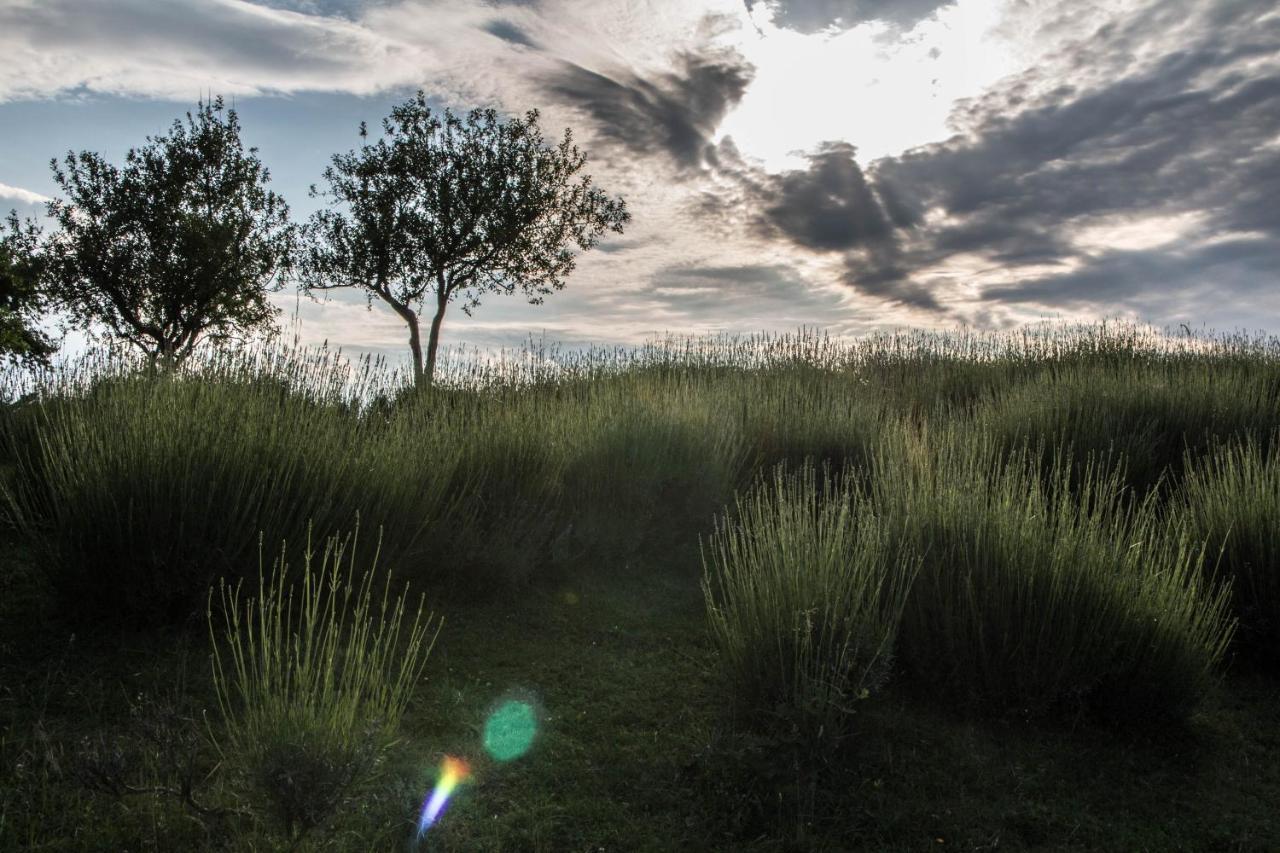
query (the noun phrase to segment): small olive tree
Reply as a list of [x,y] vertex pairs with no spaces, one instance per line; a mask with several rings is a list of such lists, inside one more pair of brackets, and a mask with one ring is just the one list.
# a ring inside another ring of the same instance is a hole
[[35,326],[36,319],[47,307],[47,299],[39,283],[45,262],[40,247],[40,230],[33,222],[20,224],[15,210],[11,212],[7,220],[8,231],[0,234],[0,356],[11,362],[27,365],[45,364],[58,347]]
[[[485,293],[511,294],[519,290],[535,305],[553,290],[560,289],[576,264],[570,243],[585,251],[594,246],[606,229],[620,234],[630,217],[621,198],[611,199],[593,185],[590,175],[576,177],[587,161],[567,130],[558,146],[544,145],[536,110],[503,122],[493,109],[473,110],[462,119],[445,110],[442,117],[432,113],[421,90],[383,121],[384,136],[371,143],[366,125],[360,125],[361,149],[334,156],[324,175],[329,190],[311,193],[331,199],[330,207],[314,214],[308,225],[302,279],[306,292],[353,286],[365,290],[370,308],[375,295],[388,304],[408,325],[416,386],[433,380],[440,329],[449,302],[463,294],[462,310],[469,315]],[[418,317],[430,295],[434,302],[424,365]]]
[[60,226],[47,245],[49,291],[59,307],[68,311],[74,322],[104,324],[112,333],[142,349],[153,365],[176,366],[204,339],[224,339],[268,325],[278,311],[265,296],[268,288],[281,285],[291,270],[295,237],[284,200],[264,188],[270,176],[253,149],[243,148],[237,115],[218,98],[175,122],[168,136],[149,137],[143,149],[131,149],[119,169],[94,152],[68,153],[62,166],[51,160],[54,178],[68,197],[48,203],[48,214]]

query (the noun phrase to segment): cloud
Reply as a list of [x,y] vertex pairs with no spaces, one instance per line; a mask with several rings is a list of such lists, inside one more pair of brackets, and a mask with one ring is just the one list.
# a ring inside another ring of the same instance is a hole
[[932,15],[940,8],[951,5],[956,0],[744,0],[746,7],[753,13],[762,8],[771,14],[773,25],[807,34],[817,33],[830,29],[848,29],[867,21],[879,21],[907,29]]
[[1262,299],[1272,291],[1249,283],[1273,280],[1280,251],[1280,215],[1274,201],[1280,191],[1280,17],[1257,1],[1212,4],[1174,3],[1133,4],[1110,21],[1068,12],[1035,25],[1069,34],[1033,66],[952,110],[952,138],[861,165],[851,142],[829,142],[808,152],[806,167],[772,174],[740,156],[731,139],[722,140],[710,159],[720,185],[701,194],[700,211],[781,245],[842,259],[841,279],[859,293],[940,316],[963,316],[978,304],[988,314],[999,305],[1109,310],[1122,306],[1167,312],[1182,309],[1213,280],[1242,299]]
[[546,91],[579,107],[589,116],[598,134],[643,156],[662,151],[683,168],[702,168],[715,130],[726,113],[743,96],[755,70],[733,51],[705,54],[683,53],[676,57],[676,71],[645,78],[631,72],[601,73],[567,61],[543,79]]
[[212,85],[228,96],[294,91],[341,90],[366,94],[413,81],[421,57],[417,48],[341,17],[310,14],[235,0],[121,0],[108,4],[74,2],[70,0],[13,0],[0,6],[0,51],[7,59],[0,67],[0,100],[41,97],[82,88],[101,93],[138,94],[189,101]]
[[883,242],[891,237],[894,226],[887,211],[867,181],[855,158],[856,149],[846,142],[827,143],[808,155],[810,168],[785,172],[762,181],[760,196],[762,206],[760,226],[766,234],[782,234],[800,246],[818,251],[840,251]]
[[842,314],[842,294],[829,288],[816,287],[799,269],[789,263],[764,263],[720,264],[704,259],[691,259],[659,268],[651,277],[641,293],[666,311],[670,311],[726,329],[748,329],[759,324],[761,315],[767,316],[772,327],[783,328],[831,322]]
[[840,259],[840,280],[855,290],[882,301],[935,312],[943,308],[926,287],[909,280],[907,267],[903,263],[903,246],[922,220],[921,210],[887,181],[868,178],[856,160],[856,147],[846,142],[827,142],[807,154],[807,167],[772,174],[742,158],[730,137],[718,144],[711,159],[719,175],[729,180],[718,189],[705,191],[696,205],[705,216],[739,218],[743,227],[756,237]]
[[40,194],[23,188],[11,186],[0,182],[0,198],[16,200],[24,204],[32,205],[43,204],[52,200],[48,197]]
[[248,0],[256,5],[274,9],[296,12],[309,15],[345,18],[349,20],[356,20],[368,8],[386,0]]
[[[1154,9],[1105,25],[1054,59],[1054,68],[1028,71],[972,102],[960,104],[952,117],[959,132],[953,139],[872,163],[867,172],[870,185],[883,182],[926,214],[897,259],[902,281],[925,280],[930,269],[962,257],[979,258],[1014,279],[1023,269],[1026,281],[986,289],[982,299],[1053,306],[1170,305],[1155,293],[1195,289],[1214,276],[1238,288],[1250,276],[1264,276],[1265,260],[1280,255],[1280,216],[1274,203],[1280,180],[1280,16],[1263,16],[1263,3],[1231,3],[1202,11]],[[1105,225],[1128,220],[1184,221],[1189,229],[1171,246],[1139,252],[1110,252],[1095,245]],[[1179,254],[1183,247],[1213,240],[1211,248]],[[1046,86],[1045,76],[1071,82]],[[1089,246],[1075,236],[1089,231]],[[1166,30],[1151,32],[1156,21]]]
[[[1274,271],[1280,268],[1280,241],[1256,238],[1229,238],[1182,250],[1138,251],[1116,251],[1102,254],[1078,270],[1033,278],[1012,286],[986,288],[981,295],[983,300],[1010,303],[1031,303],[1053,307],[1077,307],[1098,304],[1144,306],[1176,302],[1177,298],[1187,292],[1202,291],[1213,294],[1215,299],[1250,304],[1269,295],[1274,287]],[[1153,278],[1159,282],[1159,288],[1134,288],[1134,282]]]
[[501,19],[496,19],[489,22],[482,27],[484,31],[506,42],[513,44],[531,48],[539,47],[524,30],[509,21]]

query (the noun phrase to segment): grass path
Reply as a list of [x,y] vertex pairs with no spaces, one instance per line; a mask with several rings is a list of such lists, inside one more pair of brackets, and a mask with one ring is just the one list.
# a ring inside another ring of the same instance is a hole
[[892,691],[867,704],[849,749],[816,777],[794,770],[786,740],[729,734],[725,696],[713,666],[700,593],[692,575],[626,575],[527,593],[518,599],[450,612],[429,670],[431,678],[406,726],[418,741],[439,743],[439,751],[478,755],[485,710],[506,694],[534,697],[545,717],[530,754],[505,765],[480,758],[475,784],[466,787],[421,849],[445,851],[962,850],[1188,850],[1259,851],[1280,849],[1280,684],[1261,676],[1232,676],[1215,702],[1182,731],[1116,731],[966,720]]
[[[701,595],[689,577],[624,575],[611,583],[580,581],[525,593],[519,599],[450,611],[429,668],[429,681],[405,724],[407,731],[440,744],[440,750],[472,758],[477,775],[433,832],[426,850],[572,850],[705,849],[708,828],[681,779],[696,750],[706,742],[723,702],[704,625]],[[485,758],[480,744],[486,711],[507,695],[528,699],[540,710],[540,728],[530,753],[505,765]]]
[[[431,786],[430,773],[445,753],[471,759],[476,774],[416,849],[423,851],[554,851],[561,853],[649,851],[1162,851],[1280,851],[1280,683],[1260,675],[1231,675],[1215,700],[1185,730],[1116,732],[965,719],[893,690],[865,703],[848,748],[814,776],[796,770],[787,738],[733,733],[694,573],[631,568],[610,577],[584,571],[584,578],[471,605],[451,604],[423,684],[403,725],[408,740],[399,757],[421,774],[420,790],[386,793],[409,812]],[[196,707],[208,699],[202,643],[151,639],[151,646],[80,641],[27,669],[10,657],[0,695],[1,849],[78,850],[158,850],[201,837],[175,803],[135,798],[115,802],[77,791],[73,779],[34,762],[47,736],[64,766],[81,735],[128,727],[130,700],[141,692],[173,690],[173,673],[186,671],[185,694]],[[485,757],[481,743],[486,713],[507,696],[533,701],[542,715],[530,753],[503,765]],[[330,848],[365,851],[358,817]]]

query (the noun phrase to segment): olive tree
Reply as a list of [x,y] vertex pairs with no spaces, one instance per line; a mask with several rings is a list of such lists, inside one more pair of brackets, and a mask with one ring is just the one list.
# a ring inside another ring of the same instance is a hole
[[[361,149],[334,156],[323,174],[329,189],[311,194],[331,201],[308,222],[302,281],[306,292],[347,287],[364,289],[370,309],[375,295],[387,304],[407,323],[416,386],[433,380],[441,326],[449,303],[459,297],[468,316],[485,294],[523,293],[534,304],[563,285],[576,264],[571,245],[585,251],[594,246],[606,229],[620,234],[629,217],[623,199],[612,199],[593,185],[590,175],[578,176],[586,161],[567,128],[559,145],[544,144],[536,110],[503,121],[493,109],[471,110],[464,118],[432,112],[422,92],[396,108],[383,123],[383,136],[371,142],[366,124],[360,126]],[[429,305],[432,312],[424,363],[418,315]]]
[[158,361],[169,369],[182,362],[203,339],[227,339],[268,325],[278,310],[267,300],[267,289],[282,286],[292,266],[295,235],[284,200],[265,188],[270,174],[257,157],[257,148],[243,148],[237,115],[218,98],[175,122],[169,134],[148,138],[145,147],[128,151],[123,167],[114,166],[94,152],[68,153],[62,166],[51,160],[53,176],[68,198],[50,201],[47,214],[61,226],[47,244],[47,278],[54,301],[80,323],[102,323],[115,335],[142,349],[154,367]]
[[0,357],[25,365],[46,364],[57,346],[35,326],[36,319],[45,309],[47,300],[40,283],[44,260],[40,247],[40,229],[33,223],[20,224],[15,211],[11,212],[7,221],[8,231],[0,235]]

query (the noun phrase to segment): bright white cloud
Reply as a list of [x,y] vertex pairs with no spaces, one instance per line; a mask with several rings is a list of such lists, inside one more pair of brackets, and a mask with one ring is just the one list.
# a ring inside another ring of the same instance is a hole
[[212,87],[221,94],[247,96],[271,92],[342,91],[365,94],[412,81],[423,48],[346,20],[271,9],[241,0],[121,0],[111,3],[78,3],[71,0],[5,0],[0,5],[0,51],[7,59],[0,67],[0,100],[45,97],[81,88],[100,93],[135,95],[188,101]]
[[20,187],[11,186],[0,182],[0,198],[11,199],[19,201],[23,203],[32,205],[45,203],[52,200],[46,196]]
[[945,7],[907,33],[890,37],[888,25],[874,21],[832,34],[804,34],[775,27],[767,19],[739,44],[741,52],[757,69],[757,75],[740,106],[721,125],[721,136],[730,135],[743,153],[761,161],[771,172],[804,166],[798,152],[810,150],[825,140],[844,140],[856,145],[863,163],[951,136],[947,119],[957,99],[971,97],[1021,67],[1012,40],[992,32],[1000,19],[999,4],[990,0],[963,0],[955,5]]
[[1096,253],[1107,251],[1144,251],[1175,244],[1202,229],[1208,218],[1207,214],[1201,211],[1187,211],[1178,214],[1145,217],[1117,216],[1102,217],[1072,231],[1072,242],[1083,251]]

